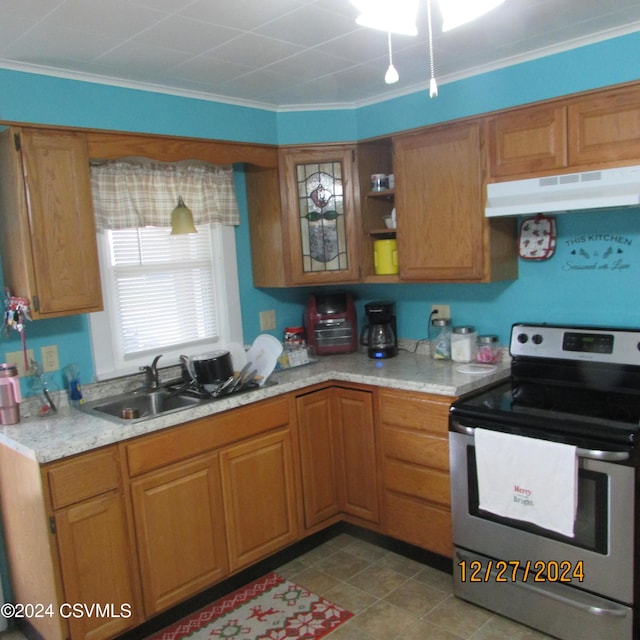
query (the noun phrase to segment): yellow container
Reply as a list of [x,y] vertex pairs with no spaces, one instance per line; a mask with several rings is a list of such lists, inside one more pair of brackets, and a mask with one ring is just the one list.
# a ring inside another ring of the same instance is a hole
[[374,241],[374,266],[376,275],[390,275],[398,273],[398,262],[397,243],[396,239],[385,239]]

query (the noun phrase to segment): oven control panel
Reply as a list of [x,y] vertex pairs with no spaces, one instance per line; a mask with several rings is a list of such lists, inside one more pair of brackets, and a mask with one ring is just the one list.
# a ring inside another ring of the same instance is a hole
[[510,347],[510,355],[516,356],[578,360],[616,364],[624,364],[640,366],[640,329],[611,329],[596,327],[584,327],[538,324],[515,324],[512,328]]

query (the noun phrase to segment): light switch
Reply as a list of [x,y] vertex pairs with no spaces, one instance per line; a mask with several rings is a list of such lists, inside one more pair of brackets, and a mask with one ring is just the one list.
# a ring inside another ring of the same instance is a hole
[[23,350],[12,352],[7,352],[5,355],[6,363],[11,365],[16,366],[19,376],[22,377],[28,376],[33,374],[33,370],[30,363],[34,358],[34,354],[33,349],[27,349],[27,360],[29,364],[28,368],[25,367],[25,359]]
[[263,331],[275,330],[276,324],[275,310],[268,310],[266,311],[261,311],[259,315],[260,321],[260,330]]

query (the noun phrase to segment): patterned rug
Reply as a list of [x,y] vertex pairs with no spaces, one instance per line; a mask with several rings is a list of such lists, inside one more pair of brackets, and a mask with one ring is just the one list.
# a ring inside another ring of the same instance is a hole
[[353,614],[273,572],[201,609],[171,626],[147,638],[147,640],[211,640],[232,638],[236,640],[315,640],[323,637],[351,618]]

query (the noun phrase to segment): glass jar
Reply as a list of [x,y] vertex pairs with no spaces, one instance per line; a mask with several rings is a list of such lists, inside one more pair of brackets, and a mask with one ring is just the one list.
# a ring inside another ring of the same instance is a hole
[[431,330],[434,336],[431,340],[430,351],[432,358],[438,360],[449,360],[451,357],[451,321],[447,318],[436,318],[431,321]]
[[283,367],[292,367],[301,365],[309,362],[309,351],[306,344],[304,327],[286,327],[284,334],[284,348],[280,362]]
[[303,327],[286,327],[284,333],[284,348],[287,350],[295,350],[305,346],[305,335]]
[[456,362],[467,363],[475,361],[477,354],[477,334],[473,326],[459,326],[454,328],[451,337],[451,359]]
[[497,335],[479,335],[477,342],[477,362],[493,364],[499,361],[500,357],[500,347]]

